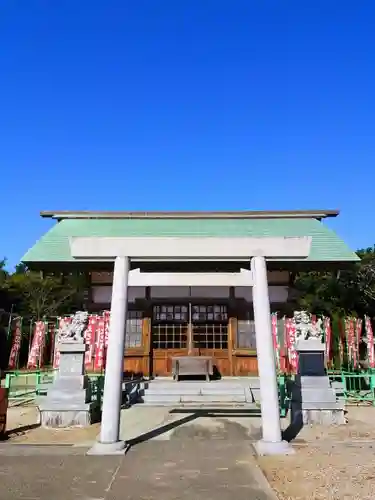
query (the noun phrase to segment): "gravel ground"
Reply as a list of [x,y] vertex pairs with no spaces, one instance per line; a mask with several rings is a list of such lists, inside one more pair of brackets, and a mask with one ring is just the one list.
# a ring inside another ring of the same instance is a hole
[[354,407],[348,409],[348,424],[344,426],[330,427],[309,427],[304,429],[295,441],[296,454],[284,457],[259,457],[259,463],[270,483],[277,493],[280,500],[371,500],[375,499],[375,408],[358,408]]
[[39,427],[29,431],[23,432],[16,432],[10,435],[10,442],[16,444],[36,444],[41,445],[46,444],[87,446],[91,446],[95,442],[97,437],[100,432],[100,424],[94,424],[87,428],[79,428],[53,429],[46,429]]
[[361,445],[355,446],[327,444],[323,446],[315,447],[310,446],[299,450],[295,455],[284,457],[260,458],[259,462],[268,480],[277,493],[279,500],[373,500],[375,496],[375,467],[374,448],[367,445]]

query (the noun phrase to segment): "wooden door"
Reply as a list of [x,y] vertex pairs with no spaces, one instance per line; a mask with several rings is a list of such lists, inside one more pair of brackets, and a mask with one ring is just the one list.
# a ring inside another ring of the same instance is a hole
[[150,352],[152,375],[157,376],[166,376],[171,374],[172,370],[172,365],[171,358],[175,356],[184,356],[188,355],[189,333],[189,309],[187,304],[155,304],[152,309],[152,315]]
[[230,352],[229,347],[228,309],[226,304],[192,304],[191,309],[191,319],[194,355],[212,356],[217,375],[227,376],[231,374],[231,363],[229,357]]

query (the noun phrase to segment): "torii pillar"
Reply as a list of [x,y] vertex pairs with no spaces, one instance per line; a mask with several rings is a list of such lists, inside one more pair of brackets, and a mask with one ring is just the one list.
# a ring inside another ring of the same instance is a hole
[[124,454],[125,442],[120,439],[120,424],[122,393],[123,371],[128,295],[129,257],[120,256],[115,259],[113,285],[111,303],[111,312],[106,365],[101,426],[100,436],[98,442],[89,450],[88,454],[99,455],[103,455]]
[[264,257],[260,256],[256,256],[251,259],[251,269],[253,277],[253,303],[255,326],[258,369],[260,384],[261,417],[262,425],[262,439],[256,443],[255,449],[259,455],[266,455],[287,454],[294,453],[289,443],[282,440],[278,390],[275,356],[272,334],[271,318],[266,261]]

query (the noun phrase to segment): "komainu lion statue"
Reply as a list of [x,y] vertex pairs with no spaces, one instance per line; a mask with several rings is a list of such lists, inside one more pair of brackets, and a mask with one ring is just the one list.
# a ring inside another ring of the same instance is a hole
[[296,339],[300,339],[307,340],[311,338],[323,339],[323,329],[322,320],[318,319],[315,323],[312,322],[312,318],[311,314],[305,311],[295,311],[293,319],[295,324],[296,330]]
[[88,312],[82,311],[78,311],[73,315],[71,322],[64,321],[58,331],[58,338],[59,342],[77,342],[82,340],[88,323]]

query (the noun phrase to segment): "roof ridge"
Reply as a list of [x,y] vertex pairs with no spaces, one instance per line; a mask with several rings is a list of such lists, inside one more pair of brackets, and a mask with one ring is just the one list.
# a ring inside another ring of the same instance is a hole
[[330,217],[335,217],[339,214],[339,210],[330,209],[328,210],[299,210],[253,211],[249,210],[239,211],[41,211],[40,215],[45,218],[51,218],[59,220],[66,219],[93,219],[97,218],[110,219],[206,219],[220,219],[275,218],[311,218],[320,219]]

